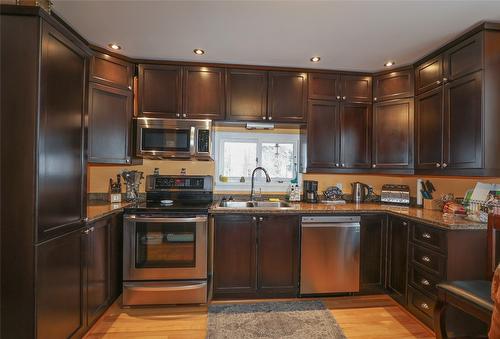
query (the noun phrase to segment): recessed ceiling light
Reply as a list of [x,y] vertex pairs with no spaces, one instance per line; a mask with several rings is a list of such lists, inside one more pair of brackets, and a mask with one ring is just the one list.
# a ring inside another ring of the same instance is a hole
[[383,65],[386,67],[390,67],[396,64],[395,63],[394,61],[388,61]]
[[205,51],[201,49],[197,48],[198,49],[194,49],[193,52],[198,55],[202,55],[205,54]]
[[109,47],[114,50],[121,50],[122,48],[121,46],[115,43],[112,43],[108,44]]
[[315,56],[311,58],[310,61],[315,63],[319,62],[321,58],[319,56]]

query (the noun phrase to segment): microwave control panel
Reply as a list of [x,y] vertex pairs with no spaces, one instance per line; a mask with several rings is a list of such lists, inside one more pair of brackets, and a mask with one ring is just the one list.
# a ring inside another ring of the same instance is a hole
[[210,130],[206,129],[202,129],[198,130],[197,151],[199,153],[209,153],[210,149]]

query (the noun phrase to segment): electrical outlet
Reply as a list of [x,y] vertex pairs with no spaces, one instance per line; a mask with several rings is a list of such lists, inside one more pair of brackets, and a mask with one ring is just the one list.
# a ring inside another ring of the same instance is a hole
[[342,183],[336,183],[335,186],[341,190],[343,190],[343,186]]

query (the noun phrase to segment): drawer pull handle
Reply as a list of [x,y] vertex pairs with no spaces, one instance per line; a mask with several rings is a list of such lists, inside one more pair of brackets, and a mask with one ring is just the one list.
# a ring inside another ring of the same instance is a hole
[[426,239],[431,239],[431,235],[428,233],[426,232],[422,234],[422,237]]
[[428,256],[424,256],[420,259],[422,259],[422,261],[429,263],[431,260]]
[[429,286],[430,284],[428,280],[426,279],[422,279],[421,282],[421,284],[425,286]]
[[428,310],[429,308],[428,304],[427,303],[423,303],[420,305],[422,309]]

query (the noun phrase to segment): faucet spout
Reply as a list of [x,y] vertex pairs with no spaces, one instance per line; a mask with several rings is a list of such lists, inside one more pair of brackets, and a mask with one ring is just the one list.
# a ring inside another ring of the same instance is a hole
[[254,184],[255,174],[257,170],[260,170],[264,172],[266,178],[266,182],[268,183],[271,182],[271,179],[268,173],[264,168],[259,166],[260,167],[257,167],[253,170],[251,178],[251,185],[250,200],[253,200],[254,196]]

